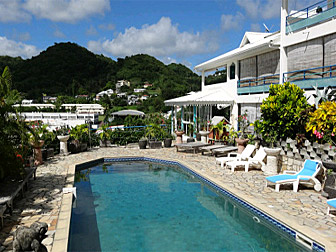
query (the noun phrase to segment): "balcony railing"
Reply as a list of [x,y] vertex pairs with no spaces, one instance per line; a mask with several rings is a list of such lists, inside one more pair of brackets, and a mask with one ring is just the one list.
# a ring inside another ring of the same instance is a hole
[[261,77],[254,78],[242,80],[238,80],[237,87],[237,92],[239,95],[242,94],[264,93],[266,93],[269,91],[269,86],[272,84],[278,84],[279,82],[279,74],[274,74],[276,75],[269,75]]
[[314,85],[315,86],[318,85],[318,87],[336,86],[336,65],[330,65],[332,66],[327,66],[315,68],[300,70],[284,73],[283,76],[284,81],[287,81],[295,84],[304,89],[312,89]]
[[304,28],[327,20],[332,18],[336,16],[336,0],[323,0],[312,5],[308,7],[291,14],[286,17],[286,32],[287,34]]

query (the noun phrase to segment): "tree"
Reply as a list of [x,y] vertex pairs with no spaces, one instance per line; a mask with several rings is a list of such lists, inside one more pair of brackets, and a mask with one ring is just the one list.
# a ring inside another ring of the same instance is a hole
[[17,96],[17,91],[11,90],[12,82],[12,77],[9,68],[6,66],[0,78],[0,154],[0,180],[7,176],[18,177],[24,174],[23,164],[22,163],[25,152],[25,147],[27,146],[28,138],[26,132],[26,128],[23,120],[19,118],[18,114],[12,115],[16,112],[11,104],[16,100],[13,98]]
[[275,85],[271,85],[269,91],[269,95],[263,102],[261,106],[261,119],[256,121],[254,124],[256,131],[262,135],[265,140],[270,137],[276,138],[277,140],[281,139],[285,139],[288,137],[294,139],[299,134],[305,134],[305,129],[306,121],[300,120],[301,116],[310,106],[307,102],[307,100],[304,95],[304,91],[294,84],[287,82],[287,83]]

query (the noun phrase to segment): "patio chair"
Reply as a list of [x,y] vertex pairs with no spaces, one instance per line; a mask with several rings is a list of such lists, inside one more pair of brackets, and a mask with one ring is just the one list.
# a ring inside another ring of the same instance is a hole
[[244,166],[245,168],[245,172],[248,172],[249,167],[259,167],[257,168],[264,167],[265,165],[264,160],[266,156],[267,155],[262,146],[260,146],[254,157],[250,158],[249,158],[246,160],[238,160],[227,162],[226,166],[231,167],[231,171],[234,172],[235,168],[239,166]]
[[300,182],[301,183],[305,183],[314,184],[314,188],[317,192],[321,190],[321,184],[319,180],[315,178],[319,173],[321,170],[321,161],[309,160],[307,159],[304,163],[302,168],[299,172],[291,171],[286,171],[282,174],[273,176],[266,177],[266,187],[270,184],[275,184],[275,191],[279,193],[280,185],[283,184],[293,184],[293,191],[297,193]]
[[255,149],[255,146],[250,144],[246,146],[246,147],[241,154],[234,152],[229,153],[227,157],[224,157],[216,158],[216,164],[219,163],[221,164],[221,167],[224,167],[224,163],[225,164],[228,162],[237,160],[238,161],[242,160],[246,160],[251,156]]
[[334,208],[336,208],[336,198],[332,199],[327,200],[328,207],[327,212],[328,216],[330,213],[331,207]]

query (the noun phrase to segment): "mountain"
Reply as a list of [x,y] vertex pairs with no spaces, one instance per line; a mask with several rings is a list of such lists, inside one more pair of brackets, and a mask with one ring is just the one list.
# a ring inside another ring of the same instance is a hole
[[41,97],[43,93],[53,96],[64,95],[74,96],[78,94],[94,94],[102,90],[108,82],[116,83],[117,80],[125,79],[131,81],[131,86],[138,86],[146,81],[153,84],[156,89],[160,90],[160,98],[163,100],[180,96],[185,94],[190,91],[195,91],[200,89],[200,77],[182,64],[174,64],[166,65],[152,56],[141,54],[123,58],[118,58],[117,61],[102,55],[97,55],[74,43],[66,42],[68,43],[56,43],[33,58],[24,60],[20,58],[14,58],[6,56],[0,56],[0,71],[7,65],[10,67],[13,77],[13,84],[16,89],[24,94],[26,98],[36,99]]

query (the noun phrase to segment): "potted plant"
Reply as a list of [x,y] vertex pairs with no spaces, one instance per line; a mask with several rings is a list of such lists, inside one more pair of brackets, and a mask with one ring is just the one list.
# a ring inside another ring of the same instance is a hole
[[145,137],[141,137],[138,144],[139,144],[139,148],[142,149],[146,149],[147,143],[148,143],[148,139]]
[[207,126],[209,126],[210,122],[206,121],[204,121],[201,126],[202,130],[200,131],[199,132],[200,136],[201,134],[201,142],[206,143],[208,142],[208,136],[210,133],[211,132],[207,130]]
[[99,133],[99,141],[100,147],[106,147],[110,145],[112,143],[110,142],[111,136],[111,132],[113,131],[109,130],[109,126],[107,125],[103,125]]
[[85,151],[87,148],[88,136],[88,129],[86,124],[81,124],[83,125],[78,125],[70,130],[70,136],[72,139],[69,144],[69,149],[71,153],[77,153],[83,151]]
[[146,137],[148,137],[149,141],[149,148],[153,149],[162,148],[162,140],[164,132],[160,125],[159,124],[151,123],[146,129]]
[[238,148],[238,153],[242,153],[242,152],[245,148],[249,140],[247,137],[247,129],[250,123],[249,122],[247,118],[247,114],[246,111],[243,115],[239,115],[238,118],[239,129],[238,136],[240,137],[235,138]]
[[265,141],[268,145],[269,146],[264,148],[264,149],[267,155],[267,163],[264,169],[264,174],[267,175],[274,175],[279,173],[278,157],[281,151],[281,148],[275,148],[275,143],[277,140],[277,132],[274,130],[270,130],[268,134],[264,134]]
[[173,138],[175,137],[173,136],[169,133],[170,132],[165,131],[164,138],[164,147],[167,148],[171,147]]
[[31,124],[29,128],[28,126],[29,132],[29,142],[32,147],[33,147],[34,151],[34,156],[35,160],[34,163],[35,165],[39,165],[43,164],[42,156],[42,152],[41,149],[44,144],[44,139],[43,141],[42,137],[45,132],[47,132],[47,125],[44,125],[40,122],[36,121]]

